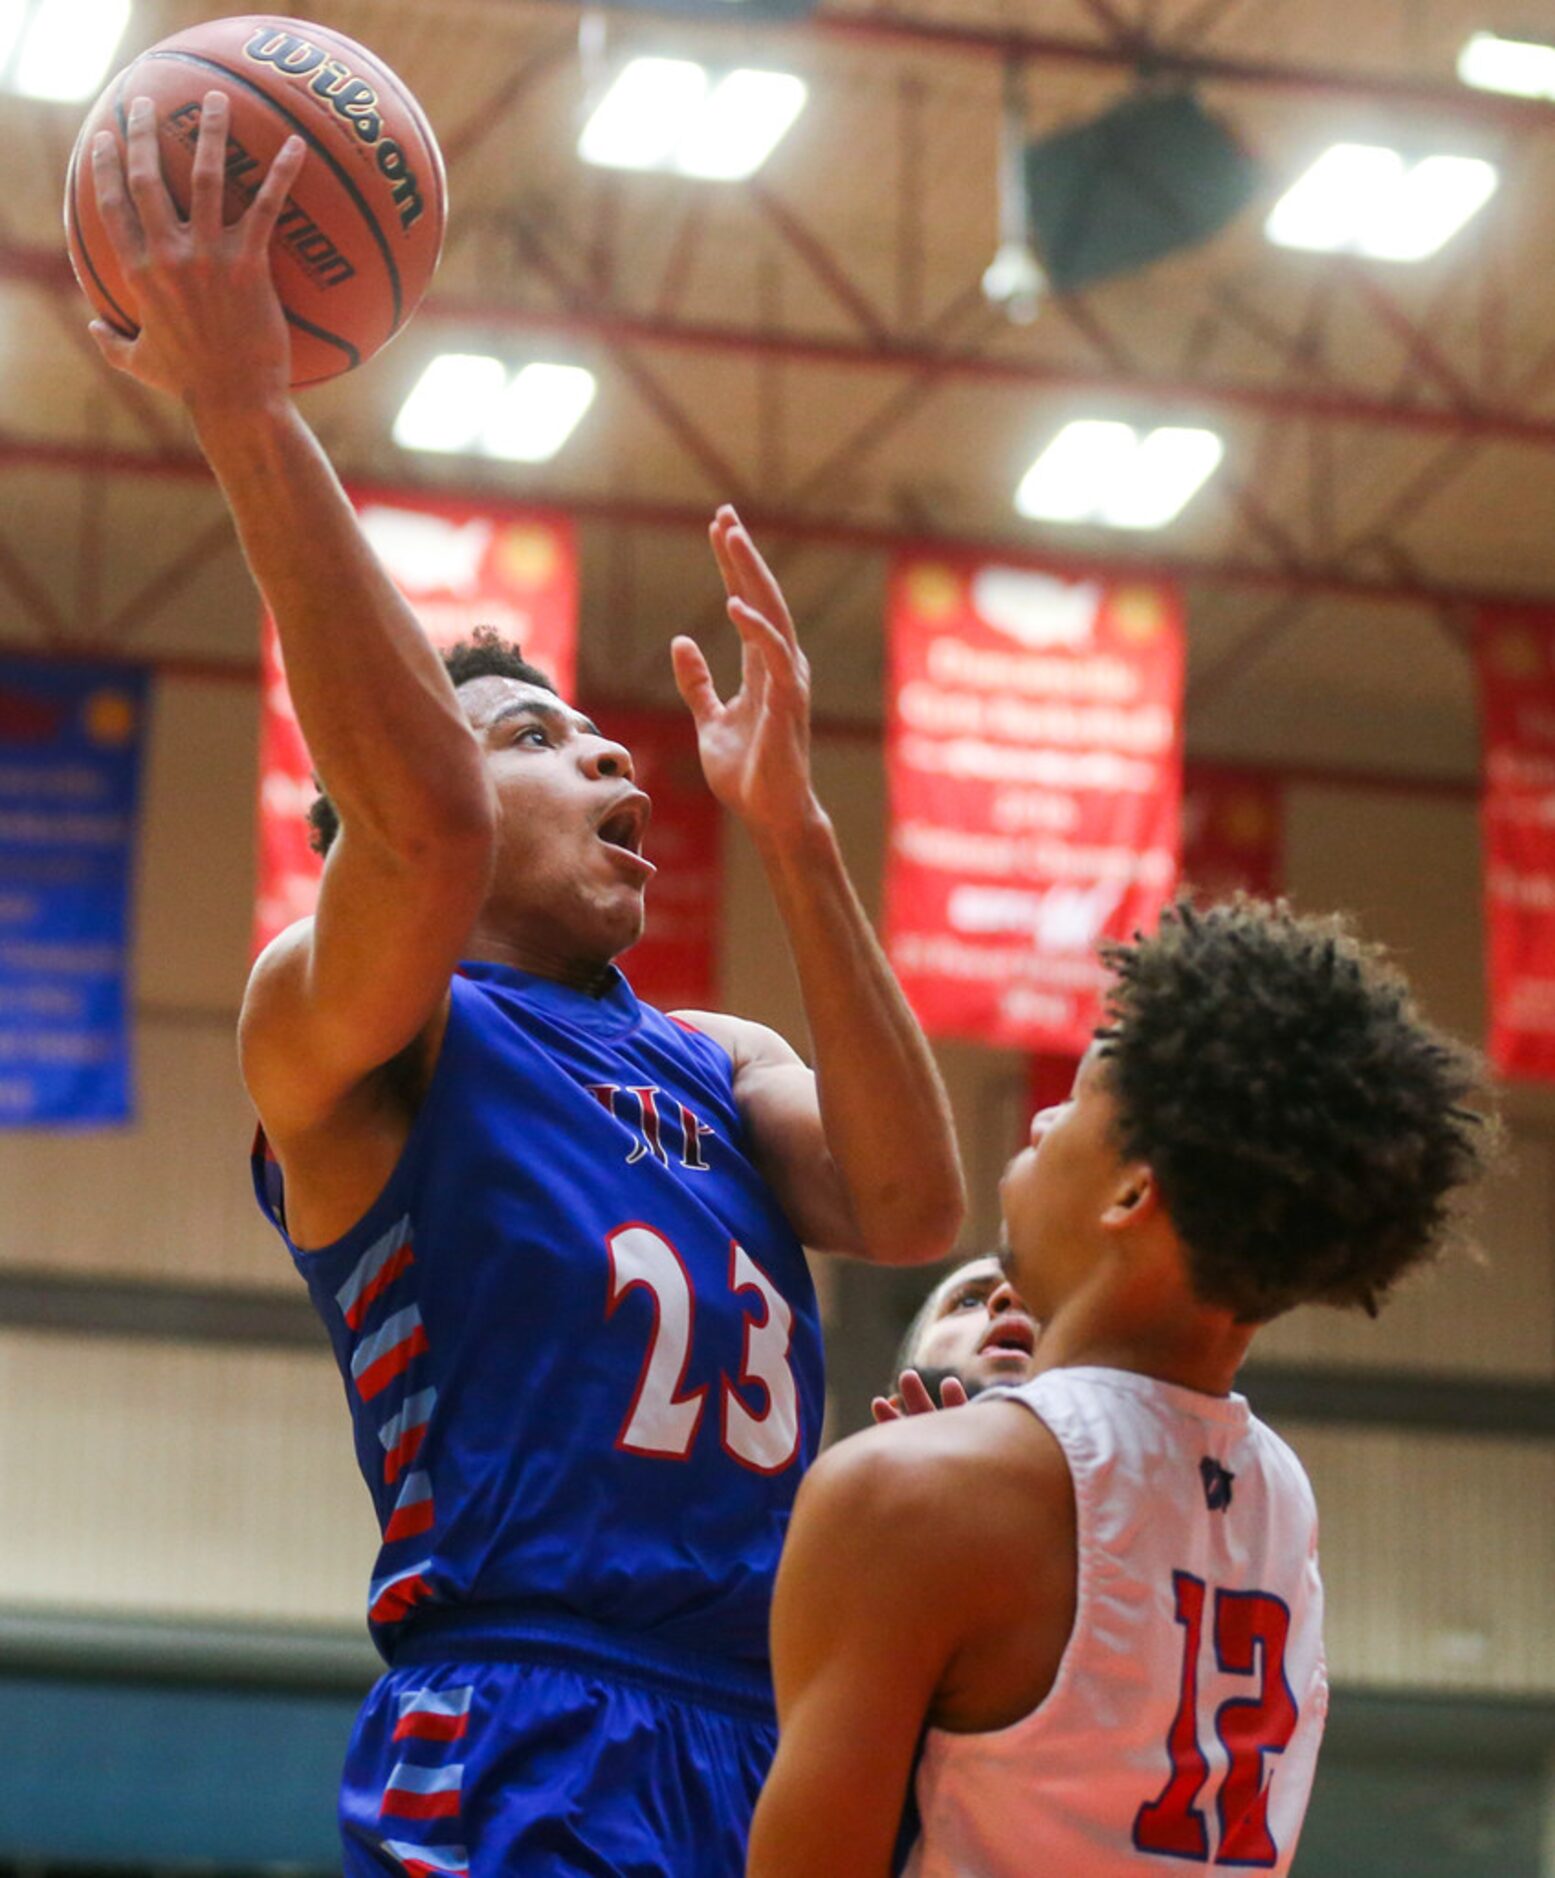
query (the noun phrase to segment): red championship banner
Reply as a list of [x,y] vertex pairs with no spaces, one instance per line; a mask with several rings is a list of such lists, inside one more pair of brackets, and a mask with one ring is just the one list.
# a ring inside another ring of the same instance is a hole
[[[362,524],[385,567],[435,644],[443,648],[469,636],[477,626],[491,626],[553,680],[562,695],[571,697],[575,679],[577,600],[576,552],[570,517],[544,511],[491,513],[469,504],[417,499],[388,501],[352,493]],[[254,938],[255,952],[293,921],[313,911],[321,862],[309,847],[305,815],[315,795],[311,765],[289,694],[273,622],[262,620],[258,887]]]
[[1489,1053],[1498,1072],[1509,1077],[1555,1081],[1555,614],[1488,608],[1480,617],[1477,641],[1483,745],[1483,819],[1490,1003]]
[[619,962],[638,997],[665,1010],[718,1008],[718,941],[722,920],[722,814],[702,774],[694,725],[687,711],[620,710],[604,706],[590,712],[603,731],[631,750],[636,781],[654,804],[643,850],[659,871],[647,888],[647,921],[644,936]]
[[1227,899],[1239,890],[1261,898],[1274,898],[1283,890],[1285,823],[1284,783],[1267,772],[1189,761],[1184,776],[1182,855],[1182,882],[1204,901]]
[[1078,1056],[1095,1028],[1104,976],[1095,952],[1098,940],[1152,927],[1176,884],[1179,842],[1183,637],[1179,603],[1172,589],[1133,581],[1073,580],[1030,569],[903,556],[893,568],[889,597],[890,675],[888,746],[891,821],[886,882],[886,940],[893,965],[926,1031],[1049,1054]]

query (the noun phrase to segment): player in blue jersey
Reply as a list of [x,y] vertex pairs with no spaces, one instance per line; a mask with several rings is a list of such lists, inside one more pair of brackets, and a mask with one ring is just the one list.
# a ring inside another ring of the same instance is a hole
[[264,1124],[255,1177],[331,1334],[382,1536],[369,1617],[389,1669],[366,1703],[350,1748],[341,1804],[348,1874],[724,1878],[741,1870],[748,1821],[775,1739],[764,1633],[778,1550],[823,1411],[819,1326],[801,1243],[892,1263],[942,1257],[959,1227],[963,1196],[948,1107],[925,1044],[870,932],[810,779],[807,667],[779,590],[733,511],[720,510],[711,539],[745,657],[739,690],[722,700],[693,641],[671,648],[710,786],[759,848],[799,975],[816,1069],[764,1027],[713,1013],[670,1019],[640,1005],[611,961],[641,933],[650,867],[639,854],[649,803],[633,784],[630,755],[497,643],[472,646],[447,672],[377,563],[288,389],[288,331],[268,273],[267,240],[302,158],[289,144],[241,221],[221,227],[225,100],[210,93],[202,113],[188,221],[177,216],[161,179],[149,110],[131,105],[125,173],[109,139],[92,152],[99,201],[145,320],[136,341],[93,327],[109,362],[184,401],[277,623],[299,718],[337,819],[315,917],[280,936],[255,965],[241,1019],[243,1072]]

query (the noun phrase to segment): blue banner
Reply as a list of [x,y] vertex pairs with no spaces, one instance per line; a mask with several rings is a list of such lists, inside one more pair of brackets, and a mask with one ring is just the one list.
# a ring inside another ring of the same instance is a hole
[[145,671],[129,666],[44,661],[0,656],[0,1127],[101,1125],[129,1120],[133,1106],[128,1022],[129,914],[141,749],[148,689]]

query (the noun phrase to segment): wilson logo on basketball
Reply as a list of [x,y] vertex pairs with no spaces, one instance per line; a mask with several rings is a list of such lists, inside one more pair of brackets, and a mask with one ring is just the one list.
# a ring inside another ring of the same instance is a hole
[[270,65],[290,79],[306,81],[313,94],[328,102],[337,115],[350,124],[364,144],[374,146],[378,170],[391,185],[392,199],[398,207],[401,226],[408,230],[425,211],[417,180],[399,143],[382,135],[383,121],[378,93],[370,83],[350,71],[343,61],[330,56],[326,49],[291,32],[263,29],[256,31],[243,49],[246,57],[256,63]]

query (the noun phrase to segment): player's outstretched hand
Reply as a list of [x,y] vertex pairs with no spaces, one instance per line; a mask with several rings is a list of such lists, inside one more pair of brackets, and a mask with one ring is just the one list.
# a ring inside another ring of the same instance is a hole
[[739,689],[726,701],[719,698],[700,647],[686,635],[677,636],[671,645],[676,684],[695,721],[703,770],[715,797],[756,832],[779,836],[802,821],[813,806],[810,766],[810,672],[780,587],[732,506],[720,507],[710,528],[711,545],[726,589],[728,615],[742,638],[742,674]]
[[149,98],[135,98],[129,108],[124,162],[111,132],[98,133],[90,153],[98,207],[111,244],[138,301],[141,331],[130,340],[100,319],[91,324],[91,334],[110,364],[155,388],[170,392],[194,407],[258,405],[289,390],[290,336],[271,276],[269,247],[278,217],[303,162],[306,147],[298,137],[288,137],[244,215],[228,227],[222,221],[229,103],[224,92],[210,91],[202,101],[187,220],[178,214],[162,174],[154,110]]
[[955,1376],[947,1376],[942,1380],[939,1405],[935,1403],[931,1393],[917,1371],[909,1368],[901,1374],[898,1393],[890,1397],[878,1396],[873,1399],[871,1409],[874,1420],[879,1424],[936,1411],[937,1408],[950,1409],[966,1405],[970,1399],[964,1385]]

